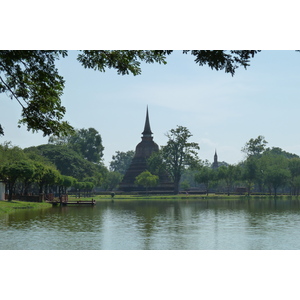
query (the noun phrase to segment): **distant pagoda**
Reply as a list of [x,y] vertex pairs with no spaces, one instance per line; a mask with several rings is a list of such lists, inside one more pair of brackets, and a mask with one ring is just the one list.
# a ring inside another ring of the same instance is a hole
[[217,152],[215,149],[214,161],[212,167],[214,169],[218,169],[218,159]]
[[[138,175],[147,170],[147,160],[151,155],[154,151],[159,151],[159,147],[153,140],[152,133],[149,120],[148,108],[147,106],[146,119],[144,129],[142,133],[142,140],[136,147],[135,154],[133,159],[123,178],[123,179],[119,186],[119,190],[127,192],[136,191],[144,191],[145,188],[135,185],[135,180]],[[166,175],[159,178],[159,184],[155,187],[151,188],[151,190],[160,191],[167,191],[172,192],[174,189],[174,185]]]

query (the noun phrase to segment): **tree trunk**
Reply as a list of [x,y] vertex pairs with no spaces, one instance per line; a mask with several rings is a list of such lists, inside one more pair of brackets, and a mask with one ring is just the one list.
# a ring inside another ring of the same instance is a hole
[[206,192],[207,197],[209,193],[209,183],[208,183],[206,185],[205,183]]
[[227,186],[227,195],[230,196],[230,186]]
[[43,192],[43,183],[39,183],[39,194],[42,194]]
[[8,187],[9,188],[8,201],[12,201],[13,195],[13,193],[15,182],[9,182]]
[[9,189],[8,200],[9,201],[11,202],[12,200],[12,191],[10,190]]
[[176,180],[174,183],[174,193],[175,195],[179,194],[179,180]]
[[181,175],[179,171],[175,171],[177,172],[174,172],[174,193],[175,195],[179,194],[179,187],[181,176]]

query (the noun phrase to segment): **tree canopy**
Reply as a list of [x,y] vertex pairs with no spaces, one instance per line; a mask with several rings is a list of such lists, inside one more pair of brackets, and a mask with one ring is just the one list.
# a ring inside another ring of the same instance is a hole
[[[73,131],[73,127],[66,121],[63,120],[66,110],[61,102],[61,98],[64,88],[64,78],[59,74],[55,64],[56,61],[67,56],[69,52],[65,50],[55,51],[0,50],[0,93],[6,93],[10,98],[15,100],[21,105],[22,111],[19,125],[26,125],[28,130],[37,131],[42,131],[45,136],[53,135],[60,136],[69,134]],[[171,54],[173,50],[84,50],[79,52],[77,59],[83,67],[105,72],[106,69],[115,69],[119,75],[123,75],[130,74],[137,75],[141,74],[141,62],[167,64],[166,57]],[[217,70],[223,70],[227,73],[234,75],[237,68],[241,66],[247,68],[250,64],[250,60],[259,51],[253,50],[233,50],[229,51],[219,50],[184,50],[182,54],[190,54],[195,57],[194,62],[200,66],[207,65],[212,69]],[[4,131],[0,123],[0,135],[4,135]]]
[[247,156],[259,156],[265,149],[266,145],[268,142],[266,141],[264,136],[259,135],[256,139],[251,138],[245,145],[242,149],[241,151],[247,154]]
[[195,174],[194,178],[197,183],[203,183],[205,187],[206,191],[207,196],[209,192],[209,188],[211,187],[213,181],[216,180],[216,176],[217,172],[213,168],[206,166],[202,166],[199,171]]
[[112,160],[110,163],[110,170],[116,172],[118,172],[124,175],[130,164],[133,158],[135,153],[133,150],[130,150],[126,152],[116,151],[116,154],[112,156]]
[[99,164],[103,156],[103,152],[104,148],[102,144],[102,140],[101,136],[97,130],[93,128],[83,129],[78,129],[73,133],[69,135],[61,137],[51,136],[48,142],[55,145],[63,145],[75,151],[90,162]]
[[12,201],[13,194],[18,193],[27,195],[30,187],[30,192],[34,191],[36,192],[43,193],[46,187],[49,188],[49,185],[55,185],[60,183],[60,185],[65,186],[65,182],[62,182],[62,177],[60,173],[50,161],[40,156],[35,152],[26,152],[19,147],[13,146],[9,143],[0,145],[0,178],[6,185],[6,191],[8,194],[8,200]]
[[156,175],[151,174],[148,170],[145,171],[141,173],[136,177],[135,184],[138,185],[142,186],[146,188],[146,192],[148,192],[148,188],[156,186],[158,183],[159,177]]
[[176,195],[179,191],[179,185],[181,177],[186,167],[195,165],[199,162],[197,150],[201,149],[198,144],[193,142],[189,142],[189,138],[193,136],[186,127],[179,126],[175,129],[171,129],[166,135],[168,138],[167,144],[161,147],[161,150],[152,154],[148,160],[148,164],[151,171],[156,174],[161,174],[165,171],[171,177],[174,183],[174,192]]
[[28,154],[31,152],[35,153],[46,158],[55,165],[62,175],[71,176],[75,178],[80,181],[83,181],[87,177],[93,177],[97,178],[100,182],[102,175],[100,174],[105,173],[105,167],[92,163],[85,159],[80,155],[76,152],[68,147],[63,145],[54,145],[46,144],[38,146],[34,147],[30,147],[23,150]]
[[[21,119],[19,120],[19,124],[26,124],[28,129],[34,131],[41,130],[45,136],[54,133],[63,133],[73,129],[68,123],[62,120],[66,110],[61,104],[60,98],[63,92],[64,86],[64,81],[63,77],[59,75],[55,63],[56,60],[67,55],[67,51],[18,51],[11,50],[7,51],[0,51],[0,93],[7,93],[10,98],[16,100],[21,105],[22,109]],[[0,133],[3,133],[2,126]]]

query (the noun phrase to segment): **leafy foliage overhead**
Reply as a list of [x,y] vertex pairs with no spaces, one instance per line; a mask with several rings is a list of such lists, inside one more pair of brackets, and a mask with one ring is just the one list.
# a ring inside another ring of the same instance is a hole
[[60,98],[63,92],[64,86],[64,82],[63,77],[59,75],[55,65],[56,60],[67,55],[67,51],[0,51],[0,92],[8,94],[10,98],[18,101],[22,108],[21,118],[18,124],[27,124],[28,130],[36,131],[39,130],[43,131],[44,136],[54,133],[64,133],[70,131],[72,127],[66,122],[62,120],[66,110],[61,104]]
[[105,72],[106,68],[112,69],[110,68],[116,69],[119,75],[126,75],[130,74],[137,75],[141,74],[141,70],[140,66],[142,60],[147,63],[154,63],[154,62],[166,64],[165,55],[166,54],[170,53],[170,51],[163,51],[141,50],[120,50],[94,50],[90,51],[88,50],[84,50],[78,56],[78,60],[85,68],[89,68],[103,72]]
[[240,66],[247,68],[250,64],[250,58],[253,58],[256,53],[260,51],[256,50],[233,50],[229,51],[219,50],[184,50],[183,53],[187,53],[191,52],[192,55],[196,57],[195,61],[199,66],[208,65],[212,69],[217,70],[225,70],[226,73],[230,73],[232,76],[235,74],[235,70]]
[[[32,51],[0,50],[0,93],[6,93],[11,99],[15,99],[22,107],[21,119],[19,120],[19,124],[27,125],[27,129],[34,132],[41,130],[45,136],[51,135],[55,135],[59,136],[69,134],[73,129],[69,123],[63,120],[66,109],[61,103],[61,98],[64,87],[64,81],[63,76],[59,75],[55,63],[58,59],[66,57],[69,52],[65,50],[57,51]],[[84,50],[79,52],[78,60],[84,67],[104,72],[107,68],[116,70],[118,74],[124,75],[129,74],[137,75],[141,74],[141,62],[166,64],[166,56],[171,54],[173,50]],[[234,76],[235,71],[239,66],[248,67],[251,59],[259,51],[253,50],[234,50],[230,51],[218,50],[183,50],[184,54],[190,53],[195,58],[195,62],[201,66],[206,65],[215,70],[224,70]],[[0,135],[4,133],[2,126],[0,124]]]

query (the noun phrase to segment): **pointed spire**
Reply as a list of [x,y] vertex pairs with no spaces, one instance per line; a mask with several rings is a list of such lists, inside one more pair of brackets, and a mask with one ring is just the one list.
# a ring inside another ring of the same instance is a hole
[[212,168],[215,169],[219,168],[218,167],[218,161],[217,152],[215,148],[215,151],[214,160]]
[[151,136],[153,133],[151,131],[149,119],[148,109],[148,105],[147,107],[146,118],[144,129],[144,131],[142,133],[144,137],[151,137]]

